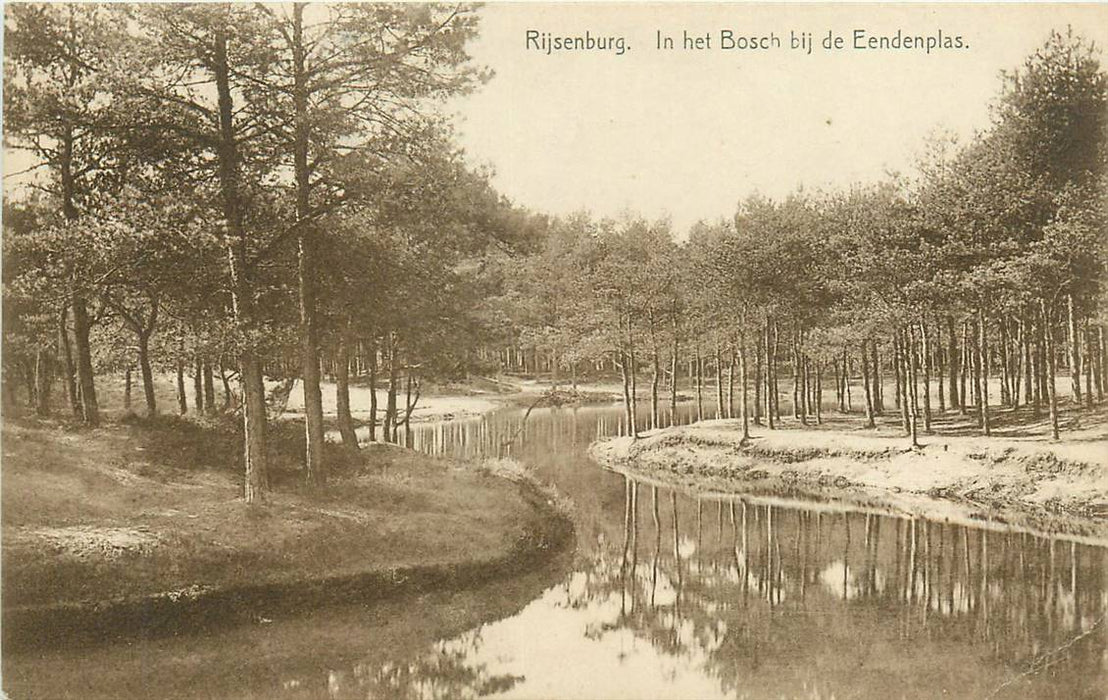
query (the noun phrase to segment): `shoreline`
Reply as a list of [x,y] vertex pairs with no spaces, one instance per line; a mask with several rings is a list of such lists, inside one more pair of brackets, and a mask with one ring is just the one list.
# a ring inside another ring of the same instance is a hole
[[[517,464],[498,461],[464,462],[429,457],[398,446],[374,445],[363,450],[357,460],[347,460],[326,490],[302,484],[293,455],[270,476],[276,480],[272,502],[260,507],[246,506],[235,496],[242,486],[226,453],[236,436],[225,429],[165,418],[154,421],[108,423],[92,432],[73,432],[54,422],[11,420],[4,422],[3,642],[7,650],[19,652],[53,646],[102,644],[237,624],[264,623],[276,616],[300,615],[331,604],[377,602],[406,595],[458,590],[555,565],[573,541],[573,525],[561,500]],[[293,426],[275,447],[295,437]]]
[[80,646],[118,643],[137,638],[151,638],[251,623],[263,624],[276,616],[303,615],[330,605],[356,604],[371,605],[390,599],[433,592],[461,591],[506,576],[528,573],[555,565],[573,541],[573,524],[530,482],[520,482],[519,491],[535,510],[534,529],[519,537],[509,549],[493,557],[451,563],[405,566],[340,575],[302,578],[268,583],[177,590],[107,600],[60,603],[3,608],[3,645],[9,652],[20,653],[61,645]]
[[750,443],[742,444],[739,420],[721,419],[645,432],[636,441],[624,436],[599,440],[589,446],[589,456],[605,467],[632,477],[678,486],[701,494],[780,498],[839,503],[852,508],[871,508],[888,513],[976,524],[988,522],[1102,544],[1108,543],[1108,440],[1100,439],[1054,443],[998,437],[928,435],[921,449],[912,449],[905,439],[862,430],[752,430]]

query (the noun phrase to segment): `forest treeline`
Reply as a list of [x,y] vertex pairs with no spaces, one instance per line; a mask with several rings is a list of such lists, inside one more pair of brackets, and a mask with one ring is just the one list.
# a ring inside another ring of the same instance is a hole
[[[263,501],[267,490],[267,385],[298,383],[304,392],[305,474],[314,483],[326,480],[321,377],[335,379],[338,428],[346,448],[357,450],[348,389],[354,380],[385,389],[385,405],[369,412],[369,435],[395,441],[420,396],[422,382],[518,369],[569,378],[611,365],[619,370],[632,433],[641,383],[649,384],[650,424],[659,426],[678,399],[678,377],[691,375],[699,407],[714,398],[720,413],[777,426],[781,390],[791,383],[793,412],[801,421],[820,420],[823,391],[833,387],[846,411],[851,377],[863,377],[866,419],[899,405],[908,433],[930,430],[935,411],[973,409],[987,434],[992,406],[1030,404],[1058,419],[1053,377],[1065,367],[1077,402],[1101,401],[1105,382],[1104,303],[1106,84],[1095,49],[1078,37],[1056,34],[1003,83],[992,126],[964,146],[935,147],[914,180],[899,179],[837,193],[745,200],[732,219],[699,225],[679,244],[668,224],[631,215],[604,221],[585,214],[556,218],[528,211],[500,196],[455,146],[441,104],[491,77],[467,55],[479,26],[473,6],[361,4],[266,6],[233,4],[16,4],[5,13],[5,142],[34,156],[16,191],[9,180],[4,203],[4,409],[21,397],[39,414],[62,410],[89,427],[100,423],[96,378],[112,373],[140,386],[146,413],[241,414],[246,500]],[[159,406],[154,377],[163,372],[175,378],[178,405]],[[883,396],[884,379],[892,375],[905,400]],[[992,396],[988,378],[1000,379],[1000,396]]]
[[[1104,267],[1106,249],[1108,86],[1093,46],[1069,34],[1056,33],[1017,71],[1004,75],[991,126],[962,146],[947,138],[934,138],[920,159],[917,178],[900,177],[839,192],[809,194],[799,191],[779,202],[755,195],[743,201],[732,219],[697,224],[684,244],[676,244],[668,223],[633,217],[600,221],[581,215],[552,223],[538,252],[527,258],[515,289],[523,343],[551,356],[554,367],[606,355],[622,375],[628,433],[637,434],[639,382],[649,382],[649,427],[662,426],[676,414],[679,372],[690,376],[699,418],[713,401],[717,416],[741,417],[745,436],[751,422],[774,428],[781,418],[780,393],[793,393],[787,409],[802,423],[821,422],[824,391],[833,392],[840,411],[858,405],[871,427],[879,414],[894,407],[914,445],[920,432],[931,432],[936,412],[973,412],[984,435],[991,434],[991,407],[1027,405],[1049,414],[1053,437],[1059,434],[1057,375],[1066,370],[1073,402],[1088,405],[1103,400],[1106,379]],[[861,375],[862,396],[851,397],[850,379]],[[893,379],[894,396],[885,396],[886,379]]]

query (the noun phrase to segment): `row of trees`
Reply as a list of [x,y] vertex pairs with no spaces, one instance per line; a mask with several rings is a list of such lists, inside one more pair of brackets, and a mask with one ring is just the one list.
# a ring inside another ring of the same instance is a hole
[[[327,369],[336,383],[337,425],[347,448],[358,449],[348,396],[352,377],[363,377],[373,391],[368,430],[394,441],[419,398],[421,380],[504,368],[547,369],[559,380],[591,367],[613,367],[622,378],[627,425],[636,432],[639,396],[649,395],[651,427],[674,419],[679,375],[691,376],[699,415],[714,401],[717,413],[775,427],[782,416],[781,394],[791,378],[793,416],[820,422],[826,383],[844,412],[860,402],[869,423],[894,404],[909,434],[930,430],[935,411],[973,409],[987,434],[992,403],[1047,409],[1058,434],[1055,376],[1060,361],[1069,367],[1076,401],[1101,400],[1107,382],[1104,308],[1106,81],[1092,49],[1079,38],[1057,35],[1006,80],[991,128],[960,149],[938,144],[921,164],[921,176],[815,197],[800,192],[780,202],[750,197],[730,220],[701,224],[679,245],[666,221],[539,216],[509,205],[461,158],[435,105],[487,78],[465,52],[478,27],[469,6],[363,4],[314,6],[21,4],[5,16],[5,140],[35,155],[20,197],[6,196],[4,216],[4,398],[20,379],[35,410],[49,412],[56,382],[78,421],[98,424],[97,372],[137,376],[148,415],[159,411],[156,375],[176,376],[177,412],[189,411],[185,375],[193,374],[193,410],[242,412],[247,501],[265,500],[267,379],[304,389],[306,476],[325,480],[321,375]],[[380,426],[376,387],[388,388]],[[850,379],[861,375],[862,395],[852,395]],[[896,396],[883,395],[890,376]]]
[[[584,358],[606,356],[622,373],[627,423],[634,435],[639,376],[650,382],[650,428],[663,423],[658,385],[668,382],[671,417],[677,400],[677,375],[687,365],[696,394],[698,418],[703,415],[705,374],[714,374],[716,415],[742,415],[744,435],[752,422],[774,427],[779,418],[782,369],[792,378],[792,413],[803,423],[820,422],[826,381],[842,411],[852,408],[850,377],[862,377],[861,406],[868,424],[894,403],[914,444],[920,431],[931,432],[935,412],[973,410],[983,434],[991,432],[990,404],[1048,410],[1054,437],[1060,432],[1055,379],[1061,363],[1068,366],[1074,403],[1101,401],[1106,383],[1104,269],[1106,244],[1108,85],[1093,48],[1076,36],[1056,34],[1017,71],[1005,77],[991,127],[960,149],[948,139],[936,139],[920,164],[920,175],[818,196],[799,192],[779,202],[753,196],[742,203],[733,219],[697,225],[684,245],[676,245],[666,222],[649,222],[633,216],[599,222],[582,215],[555,222],[514,285],[519,302],[520,342],[572,369]],[[884,397],[885,378],[894,378],[895,397]]]
[[[443,339],[475,332],[474,311],[464,300],[483,297],[484,259],[510,248],[519,217],[462,158],[437,107],[444,98],[467,91],[488,76],[470,61],[466,48],[478,29],[473,6],[351,4],[284,7],[227,3],[162,5],[26,4],[9,7],[5,15],[5,142],[33,155],[19,195],[5,197],[4,276],[5,398],[21,376],[38,412],[50,411],[51,387],[59,376],[72,412],[87,426],[99,425],[96,372],[138,370],[148,415],[158,411],[155,377],[159,370],[176,373],[179,411],[186,412],[185,369],[195,374],[195,410],[236,409],[243,414],[246,501],[263,501],[268,487],[266,463],[266,379],[300,378],[304,393],[307,478],[318,483],[325,479],[321,366],[335,367],[340,426],[345,442],[357,449],[349,407],[348,370],[353,353],[375,382],[380,358],[390,397],[383,428],[393,434],[405,411],[396,405],[401,380],[418,395],[419,376],[457,365],[459,346]],[[223,404],[215,409],[214,375],[224,383]]]

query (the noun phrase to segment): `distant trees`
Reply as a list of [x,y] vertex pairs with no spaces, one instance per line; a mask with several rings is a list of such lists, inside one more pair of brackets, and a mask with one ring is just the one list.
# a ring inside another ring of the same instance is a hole
[[[780,202],[755,197],[743,202],[733,220],[698,224],[681,247],[640,223],[595,222],[581,216],[552,225],[540,250],[531,257],[519,296],[537,292],[547,316],[523,316],[519,341],[536,345],[570,327],[577,342],[605,337],[582,356],[609,359],[622,375],[629,435],[636,435],[635,388],[643,354],[650,358],[652,425],[658,425],[655,387],[664,363],[675,394],[677,367],[685,365],[698,419],[710,414],[705,378],[715,378],[715,415],[775,426],[780,418],[781,370],[791,376],[791,407],[799,423],[821,422],[825,375],[834,386],[839,411],[851,409],[850,377],[862,378],[861,409],[869,426],[892,405],[912,442],[933,431],[936,414],[972,409],[983,435],[993,432],[995,406],[1047,409],[1055,438],[1060,431],[1056,377],[1060,362],[1069,368],[1072,401],[1089,404],[1103,398],[1105,349],[1103,340],[1108,138],[1108,79],[1090,45],[1078,37],[1053,33],[1044,46],[1004,80],[991,127],[962,149],[938,140],[920,166],[921,178],[911,182],[897,178],[872,186],[816,196],[797,193]],[[735,369],[739,371],[739,414],[734,403]],[[892,378],[893,397],[885,397],[885,379]],[[550,280],[540,293],[534,280]]]

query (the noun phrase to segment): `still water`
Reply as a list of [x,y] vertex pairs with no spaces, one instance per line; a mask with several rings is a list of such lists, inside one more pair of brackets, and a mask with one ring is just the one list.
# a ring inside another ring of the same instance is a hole
[[1108,693],[1108,549],[1009,530],[995,523],[969,527],[822,504],[751,497],[699,497],[603,470],[584,455],[593,438],[618,431],[619,407],[535,409],[524,423],[522,410],[416,427],[412,446],[431,454],[509,456],[526,463],[573,501],[578,550],[541,571],[471,590],[405,598],[370,608],[354,605],[215,633],[5,659],[5,687],[15,697],[457,698],[461,697],[587,698],[846,697],[1011,697],[1105,698]]

